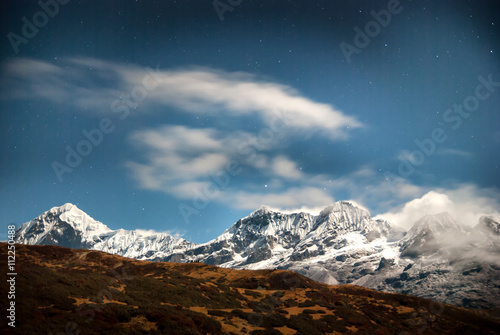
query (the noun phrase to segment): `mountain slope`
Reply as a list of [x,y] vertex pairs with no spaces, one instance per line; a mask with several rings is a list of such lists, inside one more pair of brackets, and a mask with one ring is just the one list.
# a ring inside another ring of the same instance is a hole
[[[55,246],[37,246],[17,245],[17,273],[16,286],[19,293],[16,300],[17,321],[15,331],[19,334],[252,334],[403,334],[497,334],[500,322],[488,313],[468,310],[412,296],[384,293],[354,286],[330,286],[316,282],[292,272],[276,270],[232,270],[197,263],[185,264],[140,261],[96,251],[63,248]],[[0,243],[0,266],[6,269],[7,243]],[[13,334],[13,330],[2,323],[2,334]],[[0,294],[6,297],[7,285],[1,285]],[[6,308],[4,298],[1,307]]]

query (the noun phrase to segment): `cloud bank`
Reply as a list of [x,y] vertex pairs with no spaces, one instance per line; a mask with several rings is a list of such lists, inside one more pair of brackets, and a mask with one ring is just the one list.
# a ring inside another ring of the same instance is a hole
[[500,192],[495,189],[480,188],[471,184],[462,184],[453,188],[447,189],[440,188],[434,191],[430,191],[421,196],[378,216],[376,218],[382,218],[395,223],[408,230],[419,219],[423,216],[429,214],[438,214],[443,212],[447,212],[453,216],[457,221],[470,227],[477,224],[481,216],[485,215],[492,216],[495,220],[500,221]]

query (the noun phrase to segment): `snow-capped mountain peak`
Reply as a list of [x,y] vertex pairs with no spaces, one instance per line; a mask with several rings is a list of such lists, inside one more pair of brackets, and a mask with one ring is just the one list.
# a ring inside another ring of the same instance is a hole
[[19,243],[32,244],[54,244],[72,247],[86,247],[86,241],[93,236],[109,232],[111,231],[107,226],[100,222],[95,220],[72,204],[67,203],[62,206],[52,208],[38,217],[22,225],[18,230],[16,235]]
[[414,223],[412,227],[400,242],[401,250],[403,256],[414,257],[425,254],[428,255],[439,251],[439,245],[438,241],[448,235],[455,233],[463,233],[464,229],[448,212],[445,212],[433,215],[426,215]]
[[275,212],[272,208],[264,205],[261,205],[260,207],[249,215],[249,217],[261,216],[262,215],[269,214]]
[[365,210],[357,206],[353,203],[349,201],[338,201],[327,207],[320,212],[320,216],[324,216],[329,215],[332,213],[339,213],[343,214],[346,213],[359,212],[364,214],[365,215],[369,216],[369,213]]
[[353,231],[358,230],[360,231],[369,226],[372,220],[368,212],[356,206],[352,203],[347,201],[339,201],[327,207],[320,212],[315,229],[317,229],[322,225],[326,226],[323,228],[328,228],[338,230]]
[[63,205],[52,208],[38,217],[20,226],[16,232],[16,242],[24,244],[35,244],[56,245],[74,248],[94,249],[140,259],[162,257],[167,253],[175,251],[181,251],[195,244],[165,233],[157,233],[149,231],[130,231],[122,229],[112,230],[102,223],[95,220],[75,205],[67,203]]
[[75,205],[68,203],[58,208],[52,208],[61,211],[59,217],[61,220],[70,224],[76,229],[87,234],[98,234],[111,231],[112,230],[101,222],[97,221],[92,218],[87,214],[81,210]]
[[463,231],[463,226],[456,221],[448,212],[438,213],[440,214],[430,215],[426,215],[424,216],[413,224],[412,228],[408,231],[407,238],[410,238],[416,236],[428,236],[434,238],[436,238],[450,231]]

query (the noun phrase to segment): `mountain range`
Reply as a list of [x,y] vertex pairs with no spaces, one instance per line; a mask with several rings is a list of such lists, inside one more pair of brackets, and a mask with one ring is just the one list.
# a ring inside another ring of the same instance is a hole
[[387,221],[373,219],[367,211],[348,201],[339,201],[326,208],[318,216],[306,212],[286,214],[263,207],[236,222],[218,237],[206,243],[196,244],[168,234],[143,231],[112,230],[102,223],[95,220],[72,204],[55,207],[19,227],[16,232],[16,243],[39,245],[55,245],[73,248],[97,250],[140,260],[178,262],[200,262],[225,268],[242,269],[270,269],[291,270],[317,281],[329,284],[352,284],[382,291],[409,294],[463,307],[485,309],[500,308],[500,224],[490,217],[482,216],[475,227],[467,227],[459,223],[449,214],[426,215],[416,222],[408,232]]

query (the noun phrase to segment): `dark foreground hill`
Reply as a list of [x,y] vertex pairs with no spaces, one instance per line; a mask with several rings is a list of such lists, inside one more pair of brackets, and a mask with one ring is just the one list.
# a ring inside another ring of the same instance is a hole
[[[233,270],[197,263],[186,264],[140,261],[96,251],[71,249],[54,246],[16,245],[16,331],[6,325],[7,284],[5,279],[1,280],[2,312],[2,334],[212,334],[499,334],[500,321],[486,311],[473,311],[407,295],[384,293],[350,285],[333,286],[319,283],[293,272],[276,270]],[[0,268],[7,269],[7,244],[1,243]]]

